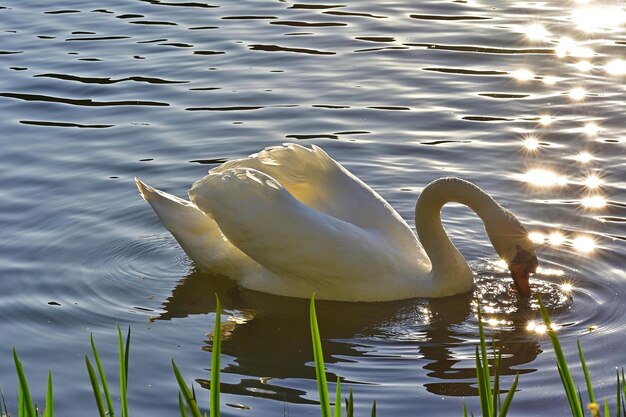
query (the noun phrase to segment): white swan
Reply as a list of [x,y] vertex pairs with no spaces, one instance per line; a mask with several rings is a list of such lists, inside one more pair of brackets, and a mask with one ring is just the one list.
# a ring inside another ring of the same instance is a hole
[[246,288],[279,295],[308,298],[315,292],[317,299],[352,301],[381,301],[420,297],[442,297],[470,291],[473,286],[473,275],[465,260],[446,235],[439,216],[443,205],[451,201],[467,205],[483,220],[487,234],[499,256],[509,264],[516,288],[522,297],[530,297],[529,275],[537,268],[537,259],[527,232],[516,218],[475,185],[457,178],[443,178],[430,183],[419,196],[415,211],[418,239],[403,219],[382,197],[316,146],[310,149],[299,145],[289,144],[281,147],[271,147],[247,158],[230,161],[210,170],[207,176],[193,184],[187,201],[155,189],[135,179],[141,194],[198,267],[231,277]]

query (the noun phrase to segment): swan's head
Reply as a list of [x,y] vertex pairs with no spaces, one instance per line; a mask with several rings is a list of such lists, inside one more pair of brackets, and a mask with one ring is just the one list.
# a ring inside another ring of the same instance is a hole
[[499,257],[506,262],[513,278],[515,288],[521,296],[527,298],[531,296],[531,291],[529,281],[530,274],[535,272],[538,265],[538,261],[535,252],[534,246],[528,235],[528,233],[524,227],[514,215],[504,208],[500,207],[503,211],[492,217],[492,221],[486,222],[485,229]]

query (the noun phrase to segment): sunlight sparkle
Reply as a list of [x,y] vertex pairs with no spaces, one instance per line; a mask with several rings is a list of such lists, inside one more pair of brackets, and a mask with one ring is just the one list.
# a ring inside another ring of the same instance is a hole
[[556,84],[559,80],[558,77],[552,76],[546,76],[544,77],[543,78],[543,83],[547,85],[552,85]]
[[603,197],[599,195],[593,195],[595,196],[586,197],[581,200],[580,203],[583,207],[588,208],[601,208],[606,206],[606,199]]
[[553,120],[552,116],[548,115],[541,115],[539,119],[539,123],[542,125],[547,126],[551,124]]
[[545,169],[534,169],[527,171],[524,175],[524,180],[529,183],[536,186],[541,187],[566,186],[568,181],[566,177]]
[[534,136],[528,136],[523,139],[523,145],[525,149],[529,151],[533,151],[538,149],[540,145],[538,139]]
[[530,71],[526,69],[521,69],[514,71],[511,73],[512,77],[520,81],[526,81],[530,80],[534,78],[535,74]]
[[545,242],[545,238],[543,234],[539,232],[530,232],[528,236],[531,241],[536,244],[542,244]]
[[596,6],[592,7],[586,7],[575,10],[572,14],[572,20],[578,27],[580,29],[586,32],[596,32],[602,29],[607,29],[614,30],[619,28],[622,24],[626,22],[626,13],[621,7],[613,6]]
[[587,136],[596,136],[599,132],[600,131],[600,127],[595,123],[591,122],[584,124],[583,130]]
[[543,25],[538,23],[534,23],[529,25],[525,27],[525,32],[528,39],[535,41],[539,41],[544,40],[550,36],[551,34]]
[[568,37],[563,37],[559,40],[559,44],[556,46],[555,51],[557,57],[562,58],[569,56],[583,58],[591,58],[594,54],[593,50],[588,47],[580,46],[572,39]]
[[587,163],[594,159],[593,158],[593,157],[589,152],[583,151],[574,157],[574,159],[582,163]]
[[585,186],[589,188],[596,188],[600,187],[603,183],[604,182],[601,178],[594,174],[590,174],[585,180]]
[[584,72],[588,72],[592,70],[593,68],[593,64],[586,60],[582,60],[575,64],[576,67],[579,71]]
[[576,87],[571,90],[570,90],[569,94],[570,98],[576,101],[580,101],[584,99],[587,93],[585,89],[581,87]]
[[604,67],[605,71],[611,75],[626,75],[626,61],[621,59],[614,59],[609,62]]
[[562,233],[558,232],[553,232],[548,236],[548,240],[551,245],[555,246],[559,246],[563,243],[564,239],[564,237]]
[[596,247],[595,241],[591,237],[585,236],[580,236],[573,239],[572,244],[574,248],[580,252],[587,253],[592,252]]
[[537,273],[542,275],[545,276],[562,276],[565,274],[563,270],[556,269],[552,268],[546,268],[538,267],[537,269]]

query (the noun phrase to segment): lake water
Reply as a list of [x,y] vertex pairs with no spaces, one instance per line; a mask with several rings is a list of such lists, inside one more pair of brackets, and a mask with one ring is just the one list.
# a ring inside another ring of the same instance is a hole
[[[476,183],[516,214],[534,235],[541,268],[531,283],[546,302],[571,362],[576,365],[576,339],[582,342],[599,398],[614,395],[614,370],[625,363],[626,145],[624,110],[626,15],[614,2],[420,1],[292,2],[288,1],[186,2],[159,0],[90,2],[29,2],[0,0],[0,231],[0,382],[12,410],[16,409],[16,381],[10,349],[17,347],[38,403],[42,405],[46,370],[53,369],[57,414],[72,417],[96,413],[84,363],[92,333],[116,387],[116,325],[133,328],[129,385],[131,414],[138,416],[177,415],[177,387],[169,361],[174,357],[188,381],[195,380],[202,407],[207,408],[215,293],[219,294],[225,309],[223,352],[223,414],[229,416],[319,415],[308,324],[308,301],[272,296],[239,289],[227,279],[200,274],[135,190],[134,176],[181,197],[212,165],[284,142],[318,145],[384,196],[411,225],[416,196],[429,181],[442,176],[459,176]],[[503,349],[503,384],[507,388],[517,372],[521,378],[510,416],[568,414],[550,343],[528,325],[539,317],[535,304],[521,301],[512,293],[477,217],[463,206],[445,208],[444,224],[477,275],[476,293],[440,300],[407,300],[383,304],[318,302],[318,314],[331,381],[338,374],[353,391],[362,416],[377,399],[379,415],[461,415],[462,400],[478,414],[473,356],[477,338],[474,297],[479,296]],[[579,365],[572,367],[582,389],[584,385]]]

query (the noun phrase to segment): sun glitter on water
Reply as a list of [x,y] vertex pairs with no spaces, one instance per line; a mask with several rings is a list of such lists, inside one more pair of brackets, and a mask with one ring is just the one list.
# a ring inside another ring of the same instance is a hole
[[573,157],[575,160],[584,164],[591,162],[594,158],[592,154],[586,151],[582,151]]
[[567,177],[546,169],[538,168],[528,170],[525,174],[522,175],[522,180],[534,186],[548,188],[548,187],[563,186],[567,185],[568,181]]
[[572,100],[577,101],[582,101],[585,97],[587,93],[585,89],[581,87],[576,87],[571,90],[570,89],[569,95]]
[[572,246],[578,251],[584,253],[589,253],[594,251],[596,247],[596,243],[591,237],[585,236],[578,236],[572,240]]
[[602,208],[606,206],[606,200],[604,197],[600,196],[588,196],[590,197],[586,197],[581,200],[581,205],[585,208],[591,209],[595,209]]
[[526,36],[529,40],[536,41],[544,41],[548,39],[551,35],[551,34],[542,24],[538,23],[534,23],[529,25],[525,27],[525,32]]
[[523,138],[523,146],[525,150],[530,152],[538,150],[540,146],[539,140],[533,135],[528,135]]

